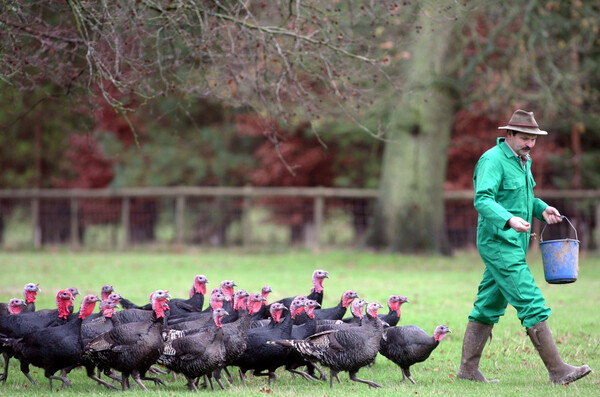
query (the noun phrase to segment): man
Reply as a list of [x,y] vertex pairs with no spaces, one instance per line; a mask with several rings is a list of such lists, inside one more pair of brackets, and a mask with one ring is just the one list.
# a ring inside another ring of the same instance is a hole
[[477,246],[485,268],[463,341],[461,365],[457,375],[459,379],[488,382],[478,367],[485,343],[491,336],[493,326],[505,312],[508,302],[514,307],[521,322],[548,370],[551,382],[559,384],[567,384],[587,375],[591,370],[588,366],[574,367],[562,362],[546,321],[551,312],[533,278],[526,262],[526,254],[529,244],[532,215],[548,224],[559,223],[562,219],[558,210],[533,195],[534,180],[531,171],[531,159],[529,155],[539,135],[547,135],[546,131],[540,130],[532,112],[516,110],[507,126],[498,128],[506,130],[506,138],[497,138],[497,145],[483,154],[477,164],[473,178],[475,193],[474,205],[479,214],[477,233]]

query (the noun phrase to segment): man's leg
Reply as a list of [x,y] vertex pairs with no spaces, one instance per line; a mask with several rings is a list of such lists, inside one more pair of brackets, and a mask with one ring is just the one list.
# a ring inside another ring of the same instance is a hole
[[560,357],[551,333],[546,322],[552,310],[545,306],[545,300],[535,282],[528,266],[524,258],[511,258],[510,252],[503,252],[502,260],[496,260],[490,267],[490,271],[498,282],[499,288],[510,304],[514,306],[523,325],[527,329],[527,333],[545,365],[548,371],[550,379],[553,383],[562,384],[573,382],[589,374],[592,370],[586,365],[575,367],[564,363]]
[[545,365],[548,371],[550,379],[553,383],[560,384],[567,384],[575,381],[585,376],[592,371],[586,364],[580,367],[574,367],[563,362],[559,354],[551,333],[545,320],[532,327],[527,329],[527,333]]
[[[493,326],[505,312],[507,303],[496,284],[491,274],[486,268],[478,290],[477,298],[471,313],[463,341],[461,361],[460,367],[456,377],[459,379],[463,379],[484,382],[489,382],[479,369],[479,362],[486,343],[491,338]],[[496,382],[499,380],[493,380],[490,382]]]
[[523,255],[516,255],[513,251],[506,249],[499,249],[496,251],[489,251],[494,254],[493,260],[485,257],[486,268],[494,280],[504,298],[516,309],[518,317],[526,328],[532,327],[539,322],[547,319],[551,313],[551,309],[545,305],[545,300],[540,290],[537,286]]

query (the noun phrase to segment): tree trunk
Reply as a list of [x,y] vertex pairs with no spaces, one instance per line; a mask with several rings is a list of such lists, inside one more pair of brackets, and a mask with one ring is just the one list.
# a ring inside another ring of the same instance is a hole
[[451,39],[451,34],[434,30],[435,21],[421,12],[416,24],[423,28],[415,33],[411,55],[406,71],[407,85],[398,100],[388,102],[396,105],[390,112],[390,135],[385,147],[380,184],[380,193],[373,223],[367,238],[367,245],[402,252],[420,252],[450,254],[446,232],[443,190],[446,173],[447,150],[455,112],[457,94],[445,80],[450,73],[447,60]]

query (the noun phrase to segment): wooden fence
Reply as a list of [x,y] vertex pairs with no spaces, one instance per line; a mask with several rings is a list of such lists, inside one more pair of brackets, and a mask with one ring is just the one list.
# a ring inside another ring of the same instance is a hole
[[[14,225],[6,220],[19,207],[30,223],[30,245],[38,249],[47,243],[49,234],[61,229],[61,237],[53,239],[53,243],[68,244],[74,247],[82,246],[83,229],[88,226],[100,223],[110,224],[120,229],[113,237],[113,245],[126,248],[143,240],[133,227],[146,217],[152,217],[150,228],[155,227],[156,219],[167,208],[151,204],[166,200],[171,203],[168,210],[172,216],[167,223],[172,223],[173,234],[169,239],[170,244],[187,245],[203,241],[203,236],[194,238],[189,236],[195,228],[212,229],[212,238],[220,245],[231,245],[226,239],[214,237],[227,232],[225,228],[237,222],[240,230],[240,244],[252,245],[256,222],[251,221],[250,212],[259,206],[273,208],[276,200],[293,201],[295,207],[282,207],[276,211],[279,225],[291,224],[299,230],[311,230],[302,240],[308,247],[319,248],[323,243],[323,227],[327,224],[326,217],[331,208],[340,208],[350,214],[353,220],[345,226],[365,231],[379,191],[371,189],[310,188],[212,187],[162,187],[152,188],[97,189],[92,190],[76,189],[52,189],[0,190],[0,237]],[[598,249],[600,245],[600,190],[588,191],[537,191],[536,195],[567,214],[576,226],[584,249]],[[477,214],[472,207],[473,191],[447,191],[445,195],[448,231],[452,244],[458,247],[474,247]],[[45,209],[50,202],[60,203],[60,210],[55,210],[50,217]],[[98,202],[104,203],[104,214],[91,215]],[[354,245],[360,236],[359,232],[352,235],[347,245]],[[224,225],[210,227],[213,218],[219,218]],[[540,222],[534,224],[534,233],[539,236]],[[150,231],[148,240],[154,239],[154,232]],[[559,233],[569,233],[563,227]]]

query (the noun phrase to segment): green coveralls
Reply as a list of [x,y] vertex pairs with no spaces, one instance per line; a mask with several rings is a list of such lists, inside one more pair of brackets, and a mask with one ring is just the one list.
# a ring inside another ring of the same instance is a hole
[[477,233],[477,247],[485,266],[483,277],[478,289],[477,297],[472,311],[469,316],[470,321],[492,325],[498,322],[500,316],[504,315],[508,302],[515,308],[523,327],[530,328],[549,317],[551,309],[545,306],[545,300],[535,282],[526,261],[526,254],[529,244],[530,232],[520,234],[507,225],[507,221],[515,215],[531,223],[533,216],[543,221],[542,213],[548,205],[541,200],[534,197],[533,190],[535,183],[531,170],[531,159],[523,166],[520,160],[505,142],[505,138],[498,138],[497,145],[483,154],[477,164],[473,178],[475,193],[474,205],[479,214]]

